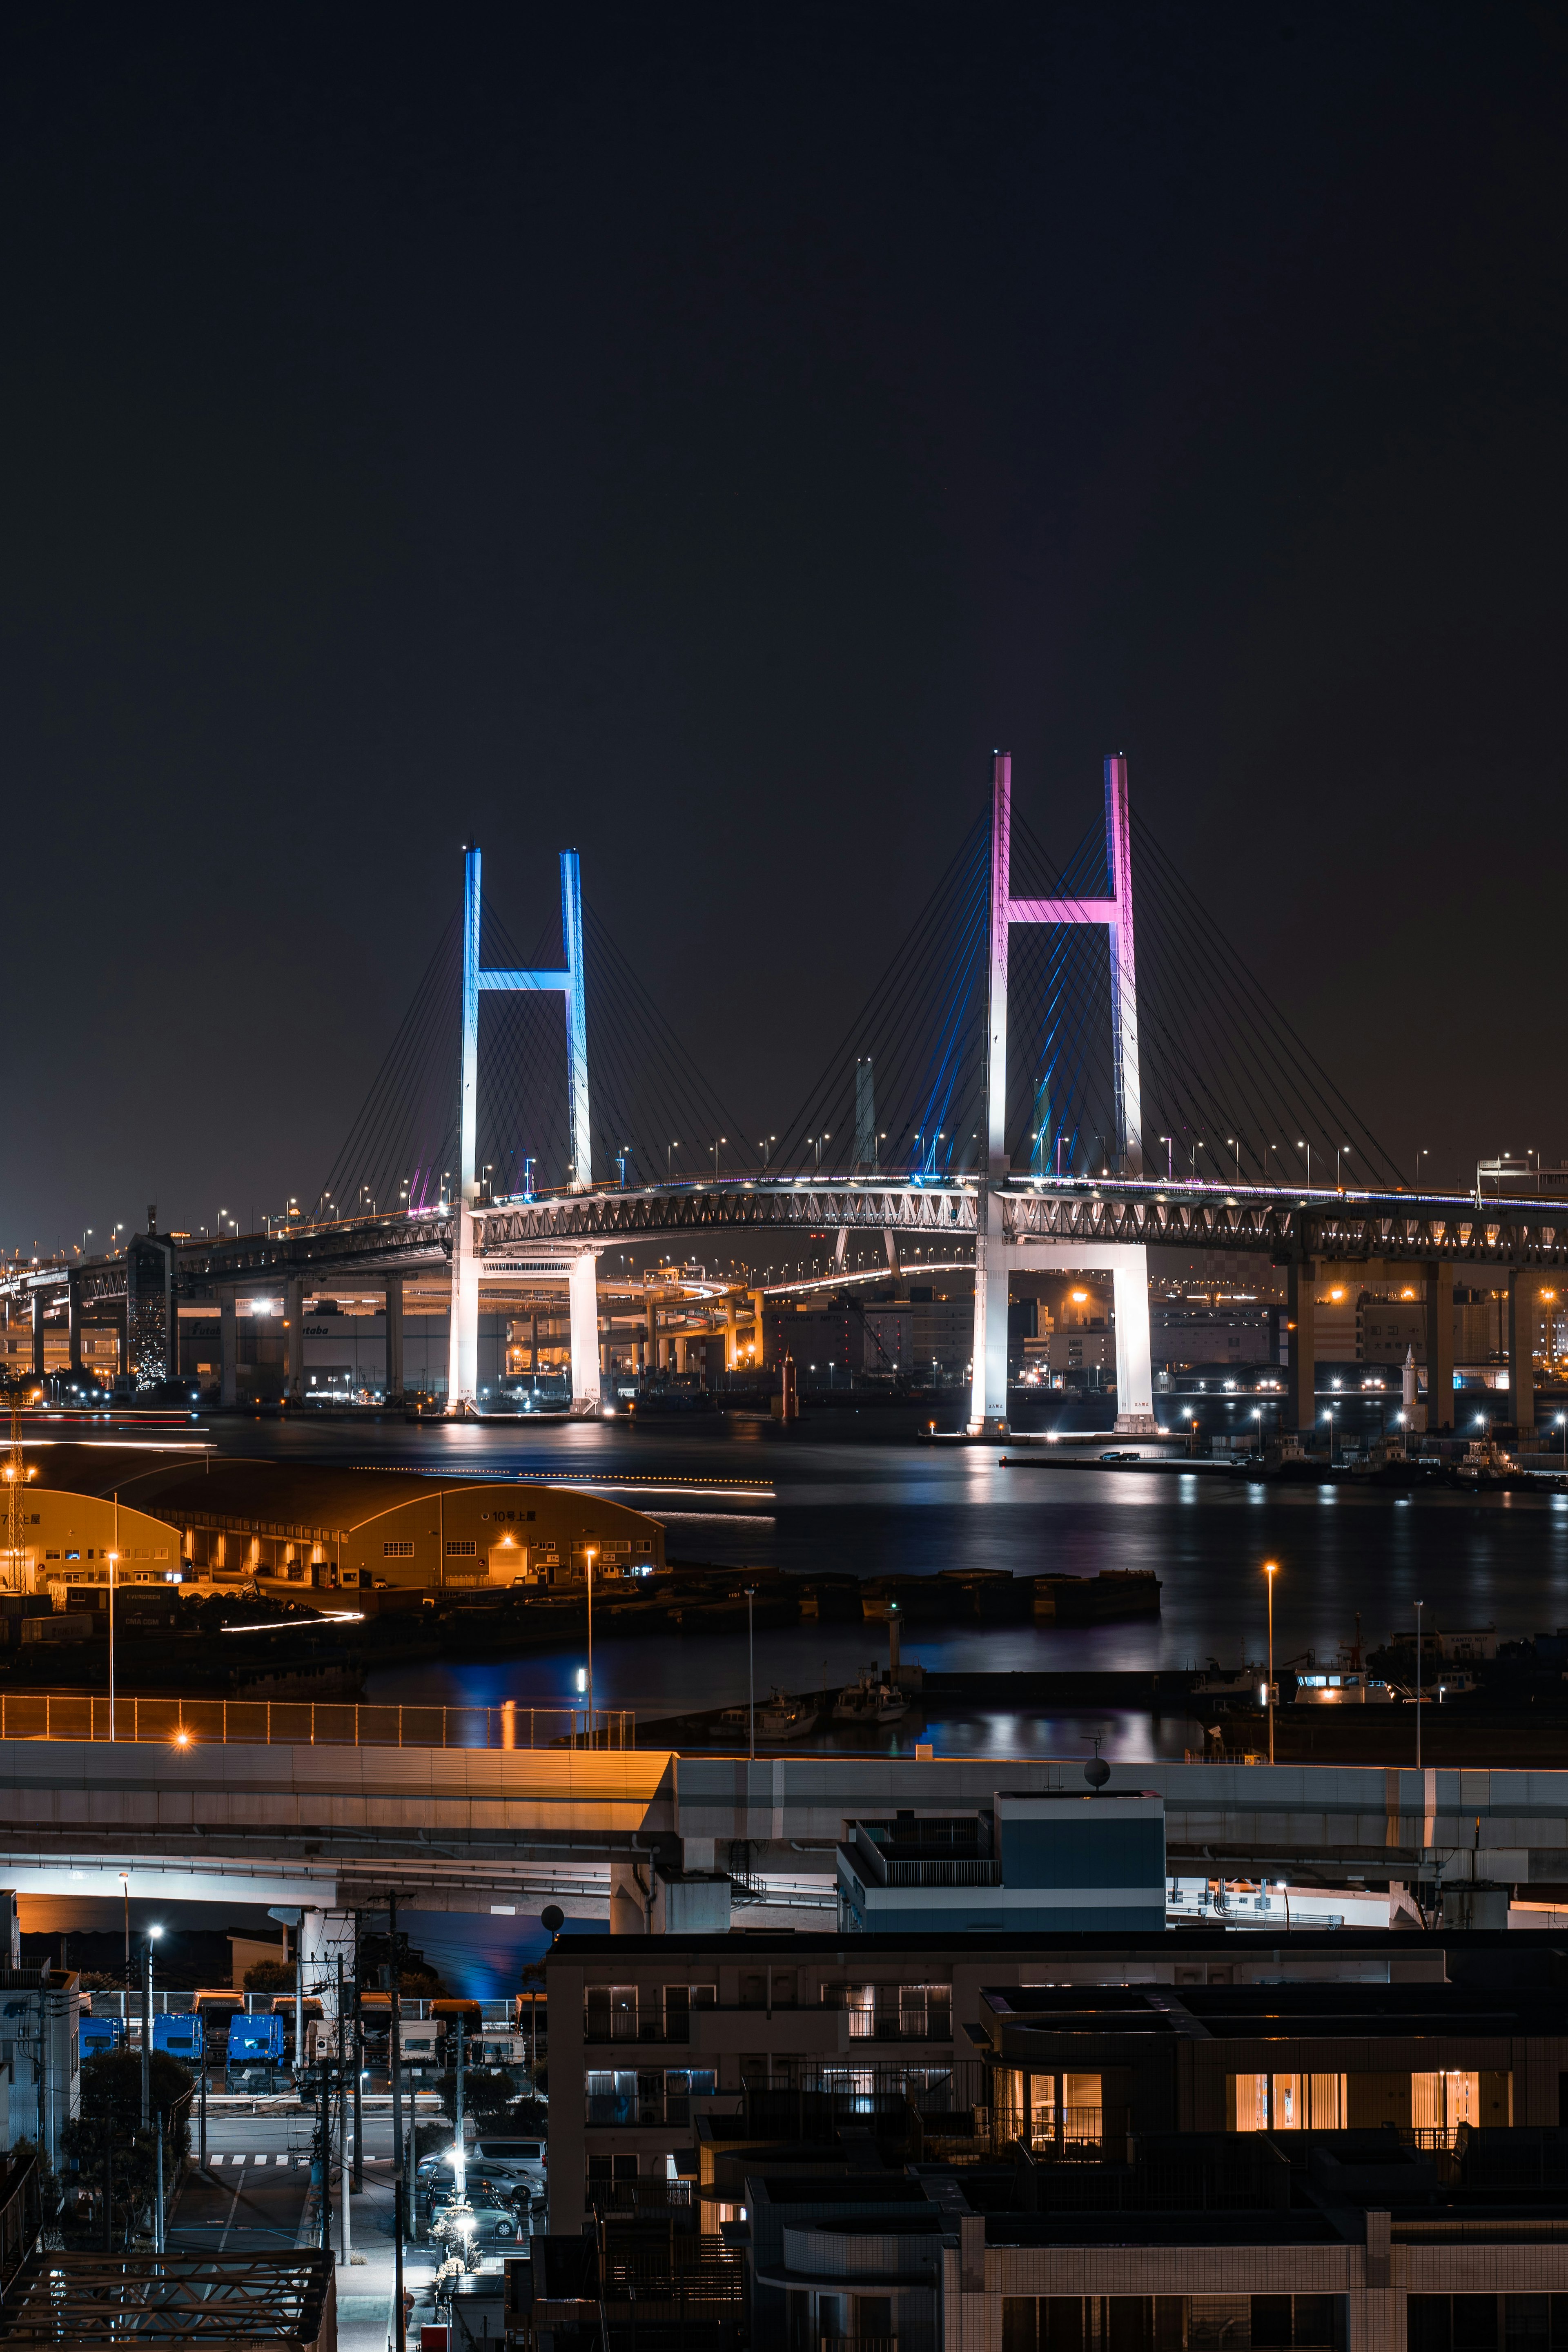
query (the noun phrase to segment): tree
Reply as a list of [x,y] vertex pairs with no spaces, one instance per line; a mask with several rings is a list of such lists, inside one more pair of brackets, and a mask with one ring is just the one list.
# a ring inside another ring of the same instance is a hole
[[245,1973],[243,1984],[245,1991],[264,1994],[293,1993],[296,1988],[296,1970],[294,1962],[270,1959],[265,1959],[253,1964]]
[[66,2158],[76,2158],[83,2186],[102,2196],[112,2166],[112,2231],[116,2242],[127,2243],[141,2217],[151,2212],[156,2191],[158,2132],[164,2132],[163,2179],[169,2188],[189,2143],[188,2110],[194,2084],[190,2072],[163,2051],[151,2053],[150,2090],[153,2121],[144,2131],[141,2124],[141,2053],[123,2049],[92,2056],[81,2067],[79,2115],[64,2127],[61,2142]]

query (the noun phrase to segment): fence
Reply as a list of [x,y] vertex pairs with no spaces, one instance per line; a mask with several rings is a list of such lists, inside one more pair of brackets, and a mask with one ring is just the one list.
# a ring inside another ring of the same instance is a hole
[[574,1748],[624,1750],[635,1748],[635,1713],[595,1709],[591,1735],[587,1709],[536,1707],[509,1701],[494,1707],[124,1696],[116,1698],[87,1693],[7,1692],[0,1696],[0,1740],[46,1740],[163,1744],[181,1748],[202,1744],[260,1744],[518,1750]]

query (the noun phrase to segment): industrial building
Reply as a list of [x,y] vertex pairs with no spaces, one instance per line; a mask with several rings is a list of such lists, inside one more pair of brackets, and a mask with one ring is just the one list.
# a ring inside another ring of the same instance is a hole
[[583,1581],[591,1558],[595,1579],[651,1575],[665,1564],[661,1524],[622,1504],[574,1491],[510,1480],[443,1481],[407,1472],[213,1458],[205,1452],[59,1445],[37,1448],[33,1459],[40,1475],[27,1492],[21,1589],[78,1597],[109,1584],[112,1559],[116,1585],[255,1586],[287,1597],[353,1592],[356,1607],[378,1605],[372,1597],[500,1585],[542,1588]]

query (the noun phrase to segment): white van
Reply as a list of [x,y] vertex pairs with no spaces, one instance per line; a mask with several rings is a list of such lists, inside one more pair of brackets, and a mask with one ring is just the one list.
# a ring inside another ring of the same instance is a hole
[[500,2183],[528,2184],[534,2203],[543,2202],[546,2181],[543,2143],[540,2139],[486,2133],[477,2137],[467,2155],[467,2168],[470,2175],[478,2174]]

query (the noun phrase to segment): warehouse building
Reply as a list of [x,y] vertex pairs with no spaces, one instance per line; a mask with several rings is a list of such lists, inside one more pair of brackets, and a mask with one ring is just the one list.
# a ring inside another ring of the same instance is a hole
[[584,1583],[591,1562],[595,1580],[648,1576],[665,1566],[661,1523],[626,1506],[574,1490],[511,1480],[443,1480],[405,1471],[213,1459],[209,1454],[62,1445],[39,1448],[31,1456],[20,1580],[24,1591],[65,1596],[108,1585],[112,1564],[116,1584],[178,1583],[217,1588],[252,1585],[284,1597],[355,1593],[355,1607],[382,1605],[374,1595],[412,1596],[484,1586],[542,1589]]

